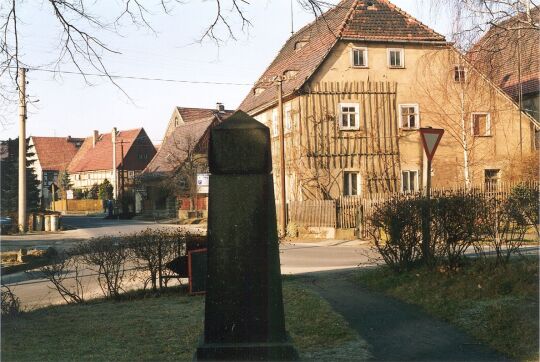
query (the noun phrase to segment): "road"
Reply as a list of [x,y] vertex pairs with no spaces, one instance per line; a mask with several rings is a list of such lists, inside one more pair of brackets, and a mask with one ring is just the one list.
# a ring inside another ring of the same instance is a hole
[[158,229],[161,228],[182,228],[195,233],[201,233],[204,229],[197,225],[186,225],[160,224],[155,222],[136,220],[108,220],[98,217],[74,216],[62,216],[62,224],[69,230],[52,233],[30,233],[26,235],[1,235],[0,250],[5,251],[16,250],[23,248],[47,247],[51,246],[60,250],[71,247],[75,243],[93,237],[108,235],[116,235],[141,231],[148,228]]
[[[295,243],[285,242],[280,245],[281,274],[296,274],[310,272],[354,268],[361,264],[373,264],[373,254],[368,246],[355,241],[324,240],[316,242],[301,242]],[[124,234],[142,230],[148,228],[183,228],[195,233],[204,232],[204,228],[196,225],[188,225],[180,226],[133,220],[106,220],[90,217],[66,217],[63,222],[71,227],[78,228],[60,233],[41,235],[11,236],[2,239],[2,250],[11,250],[38,246],[43,247],[52,246],[58,248],[68,248],[78,241],[95,236]],[[2,276],[2,283],[8,285],[21,300],[23,307],[32,308],[50,304],[62,303],[62,299],[38,273],[18,273]],[[101,295],[95,276],[84,278],[86,297]],[[134,278],[126,284],[126,289],[142,287],[139,278]]]

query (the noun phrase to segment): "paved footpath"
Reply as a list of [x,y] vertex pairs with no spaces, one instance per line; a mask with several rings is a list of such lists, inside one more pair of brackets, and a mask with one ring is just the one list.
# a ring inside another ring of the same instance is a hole
[[324,272],[303,275],[302,280],[330,303],[334,310],[342,315],[359,335],[371,345],[370,351],[375,360],[388,361],[503,361],[509,360],[474,340],[463,332],[445,322],[430,316],[417,307],[359,286],[347,279],[347,273]]

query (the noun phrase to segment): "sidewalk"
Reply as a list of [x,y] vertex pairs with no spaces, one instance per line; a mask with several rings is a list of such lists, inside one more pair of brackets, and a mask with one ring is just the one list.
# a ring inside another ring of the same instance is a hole
[[343,315],[353,329],[357,331],[359,335],[371,345],[371,352],[375,360],[386,361],[504,361],[508,359],[476,341],[456,328],[443,321],[433,318],[417,307],[358,286],[347,280],[348,272],[323,273],[304,274],[301,280],[329,302],[335,311]]

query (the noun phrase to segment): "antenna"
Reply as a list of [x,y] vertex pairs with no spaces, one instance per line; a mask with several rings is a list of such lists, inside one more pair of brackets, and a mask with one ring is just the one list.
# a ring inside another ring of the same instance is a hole
[[294,33],[294,22],[293,5],[293,0],[290,0],[290,4],[291,20],[291,35],[295,34]]

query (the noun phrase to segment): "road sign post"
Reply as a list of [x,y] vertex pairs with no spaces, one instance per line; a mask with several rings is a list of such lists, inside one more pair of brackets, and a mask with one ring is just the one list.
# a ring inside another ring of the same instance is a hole
[[423,212],[422,225],[422,250],[424,261],[429,262],[431,258],[430,243],[431,235],[430,237],[431,214],[430,206],[431,190],[431,170],[432,160],[436,150],[444,133],[444,129],[437,129],[429,127],[427,128],[420,128],[420,133],[424,150],[427,158],[427,179],[425,193],[426,201]]

